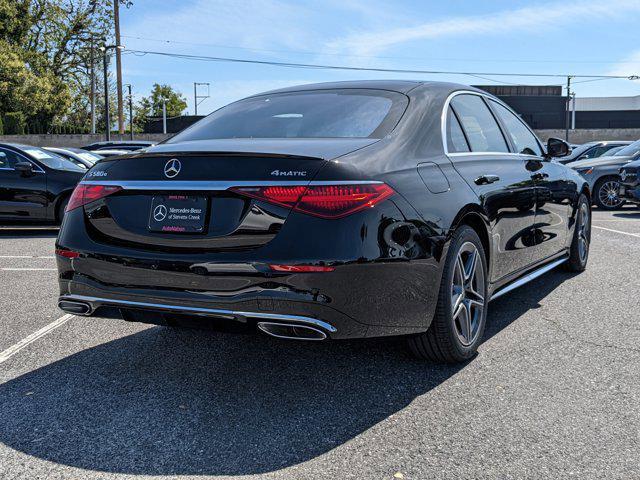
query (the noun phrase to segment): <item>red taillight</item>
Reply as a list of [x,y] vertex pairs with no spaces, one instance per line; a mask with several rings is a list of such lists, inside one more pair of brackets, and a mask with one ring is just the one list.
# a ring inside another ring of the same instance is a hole
[[80,254],[77,252],[69,250],[59,249],[55,249],[55,254],[59,256],[71,259],[76,258],[78,258]]
[[101,185],[94,185],[78,184],[74,190],[70,198],[65,211],[70,211],[94,201],[100,199],[117,192],[122,188],[119,186]]
[[335,270],[335,267],[325,266],[299,265],[291,265],[271,264],[269,266],[271,270],[278,272],[304,273],[305,272],[330,272]]
[[296,186],[241,187],[232,187],[232,191],[272,203],[288,207],[307,214],[329,219],[341,218],[377,204],[395,193],[387,184],[324,185]]

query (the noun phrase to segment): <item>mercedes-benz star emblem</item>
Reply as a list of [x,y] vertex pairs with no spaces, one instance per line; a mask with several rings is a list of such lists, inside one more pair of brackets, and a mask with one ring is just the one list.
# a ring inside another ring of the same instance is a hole
[[165,164],[164,169],[164,173],[167,178],[173,178],[177,176],[180,172],[181,168],[181,162],[176,158],[170,160]]
[[622,170],[620,174],[620,177],[622,181],[625,181],[627,177],[627,173],[626,170]]
[[165,205],[161,204],[154,209],[153,213],[153,217],[155,221],[160,222],[164,220],[166,218],[167,214],[167,209]]

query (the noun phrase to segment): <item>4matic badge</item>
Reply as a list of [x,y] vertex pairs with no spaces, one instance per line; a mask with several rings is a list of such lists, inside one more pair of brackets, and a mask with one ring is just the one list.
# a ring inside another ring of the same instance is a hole
[[307,173],[306,171],[287,171],[275,170],[270,173],[271,176],[275,176],[302,177],[306,177]]

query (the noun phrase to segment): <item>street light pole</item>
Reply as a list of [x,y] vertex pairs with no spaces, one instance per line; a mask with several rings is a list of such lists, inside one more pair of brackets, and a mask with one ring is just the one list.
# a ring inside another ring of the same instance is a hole
[[91,74],[90,79],[90,101],[91,123],[91,133],[94,134],[96,133],[95,100],[95,89],[96,85],[95,78],[96,77],[95,72],[94,44],[93,38],[91,38],[90,47],[90,70]]
[[163,125],[163,134],[166,134],[167,132],[167,123],[166,104],[166,99],[164,98],[162,98],[162,105]]
[[569,141],[570,111],[571,89],[571,76],[567,76],[567,93],[565,123],[565,141],[567,142]]
[[128,94],[129,114],[129,118],[130,140],[134,140],[133,119],[132,94],[132,85],[130,84],[126,84],[128,85],[124,85],[128,88]]

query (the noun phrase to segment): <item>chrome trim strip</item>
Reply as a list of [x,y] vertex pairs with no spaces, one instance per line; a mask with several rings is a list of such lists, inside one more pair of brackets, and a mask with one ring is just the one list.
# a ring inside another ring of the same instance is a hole
[[[457,152],[449,153],[448,150],[446,133],[448,108],[453,98],[458,95],[465,94],[470,94],[482,97],[497,102],[515,115],[519,120],[520,117],[513,109],[497,98],[487,93],[483,93],[469,90],[460,90],[452,92],[446,99],[441,114],[441,133],[444,151],[445,155],[450,156],[488,155],[513,155],[521,158],[522,154],[511,152]],[[541,151],[545,151],[541,141],[532,129],[524,122],[520,120],[523,125],[529,130],[537,141]],[[502,132],[502,125],[498,124]],[[507,138],[505,140],[510,148]],[[491,110],[492,115],[496,115]],[[540,158],[536,156],[534,158]]]
[[[93,310],[99,306],[119,306],[142,307],[156,309],[193,313],[198,313],[214,315],[237,316],[251,318],[271,320],[277,320],[289,322],[297,322],[305,324],[312,325],[322,328],[330,332],[334,333],[338,330],[329,323],[314,318],[302,316],[262,312],[251,312],[183,306],[123,300],[111,299],[72,294],[59,297],[59,301],[77,301],[90,303]],[[92,305],[96,303],[99,305]]]
[[565,257],[547,264],[540,268],[522,277],[498,291],[491,296],[490,301],[497,299],[503,295],[516,289],[537,278],[562,264],[568,260],[568,256]]
[[146,190],[151,191],[174,190],[186,190],[205,191],[209,190],[222,191],[227,190],[232,187],[275,186],[302,186],[339,185],[372,184],[381,184],[381,181],[367,181],[351,180],[329,181],[267,181],[263,180],[221,181],[180,181],[162,180],[158,181],[104,180],[82,180],[80,184],[94,185],[119,186],[126,190]]

